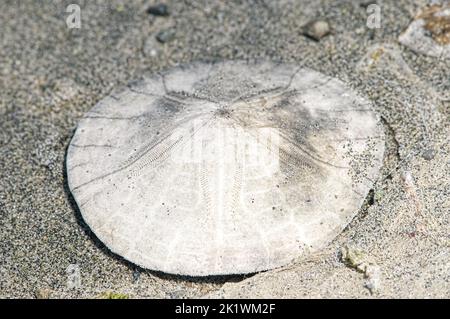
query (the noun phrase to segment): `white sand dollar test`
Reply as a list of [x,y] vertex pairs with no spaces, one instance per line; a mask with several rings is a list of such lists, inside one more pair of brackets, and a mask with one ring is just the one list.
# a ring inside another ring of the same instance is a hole
[[290,64],[263,62],[226,61],[215,63],[192,63],[147,76],[109,95],[92,108],[79,123],[67,153],[67,169],[69,186],[84,219],[96,235],[111,251],[140,266],[169,273],[197,276],[250,273],[282,266],[309,252],[322,248],[335,238],[356,214],[377,176],[383,158],[384,138],[380,125],[368,101],[337,80],[312,70]]

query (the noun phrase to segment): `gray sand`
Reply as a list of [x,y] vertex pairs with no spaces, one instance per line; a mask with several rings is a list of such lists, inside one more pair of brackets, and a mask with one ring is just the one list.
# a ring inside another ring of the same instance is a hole
[[[145,13],[150,1],[91,1],[81,6],[82,28],[69,30],[65,22],[67,1],[33,1],[3,1],[0,7],[1,36],[0,73],[0,298],[71,297],[95,298],[110,292],[135,297],[165,298],[204,297],[289,297],[300,298],[323,297],[450,297],[450,170],[449,139],[450,61],[419,55],[399,44],[397,38],[417,11],[426,1],[384,1],[381,5],[382,12],[381,29],[370,30],[366,26],[366,1],[234,1],[169,1],[171,16],[155,17]],[[181,63],[196,60],[248,59],[280,60],[308,67],[343,80],[357,91],[374,101],[376,112],[382,117],[387,140],[387,151],[381,176],[357,216],[341,235],[326,249],[286,267],[250,276],[191,278],[172,276],[141,269],[109,252],[84,223],[67,187],[64,163],[66,150],[79,118],[114,88],[147,73]],[[317,16],[330,22],[332,33],[317,42],[302,35],[301,27]],[[359,250],[361,263],[342,262],[341,249]],[[68,269],[79,269],[81,282],[74,280]],[[167,40],[164,44],[155,39],[157,35]]]

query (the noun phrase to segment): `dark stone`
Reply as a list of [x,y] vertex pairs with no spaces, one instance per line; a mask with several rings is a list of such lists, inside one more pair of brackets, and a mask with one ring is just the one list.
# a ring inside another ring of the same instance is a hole
[[175,35],[175,31],[172,29],[166,29],[161,31],[156,35],[156,39],[161,43],[165,43],[170,41],[174,39]]
[[163,4],[158,4],[151,6],[145,11],[149,14],[151,14],[157,16],[169,16],[170,13],[167,5]]
[[139,281],[141,274],[140,270],[137,268],[136,267],[133,271],[132,276],[132,281],[133,283],[137,283]]

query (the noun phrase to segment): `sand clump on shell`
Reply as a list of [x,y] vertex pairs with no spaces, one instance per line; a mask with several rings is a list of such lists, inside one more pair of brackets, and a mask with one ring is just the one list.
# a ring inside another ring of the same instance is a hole
[[217,63],[192,63],[145,77],[103,99],[80,121],[67,153],[67,169],[69,186],[84,219],[99,239],[113,252],[142,267],[169,273],[197,276],[250,273],[282,266],[309,252],[322,248],[337,236],[356,214],[377,177],[384,153],[384,136],[378,120],[367,101],[338,80],[296,65],[265,62],[228,61]]

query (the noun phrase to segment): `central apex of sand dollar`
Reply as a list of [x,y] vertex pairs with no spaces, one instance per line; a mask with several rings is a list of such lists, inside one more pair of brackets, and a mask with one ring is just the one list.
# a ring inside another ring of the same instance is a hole
[[68,183],[84,219],[101,241],[114,252],[143,267],[175,274],[198,276],[250,273],[282,266],[309,252],[322,248],[339,234],[357,212],[378,174],[384,151],[384,137],[369,102],[348,88],[341,82],[317,72],[290,64],[263,62],[226,61],[218,63],[192,63],[145,77],[101,100],[80,122],[68,150],[67,159]]

